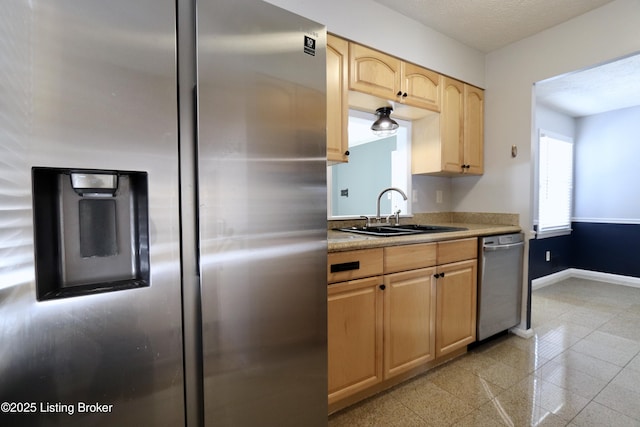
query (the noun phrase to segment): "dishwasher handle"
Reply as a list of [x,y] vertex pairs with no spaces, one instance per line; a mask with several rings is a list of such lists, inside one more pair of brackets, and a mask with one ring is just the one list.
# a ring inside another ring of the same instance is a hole
[[516,247],[525,245],[524,244],[524,242],[517,242],[517,243],[502,245],[485,245],[483,246],[483,250],[488,251],[494,251],[507,250]]

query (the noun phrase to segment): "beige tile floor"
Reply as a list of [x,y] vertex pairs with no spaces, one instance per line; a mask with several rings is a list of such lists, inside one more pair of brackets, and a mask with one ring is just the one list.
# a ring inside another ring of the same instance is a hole
[[585,280],[570,279],[535,291],[532,300],[532,324],[534,336],[526,340],[513,335],[504,336],[479,346],[455,360],[329,417],[329,427],[382,426],[575,426],[640,426],[640,289]]

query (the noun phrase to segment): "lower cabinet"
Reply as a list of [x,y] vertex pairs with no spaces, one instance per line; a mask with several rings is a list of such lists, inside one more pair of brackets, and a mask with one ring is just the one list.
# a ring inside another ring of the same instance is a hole
[[476,325],[477,265],[477,260],[468,260],[438,267],[437,277],[436,334],[436,357],[440,357],[473,343],[476,339]]
[[328,398],[330,404],[377,384],[382,380],[383,310],[382,291],[380,287],[383,281],[381,276],[332,284],[328,289]]
[[360,250],[329,254],[328,277],[328,402],[330,406],[351,397],[350,402],[372,389],[380,390],[413,374],[412,372],[475,341],[476,311],[477,238],[445,242],[399,246],[380,249]]
[[417,270],[385,275],[384,280],[384,379],[389,378],[417,367],[435,358],[436,285],[434,278],[436,268],[426,268]]

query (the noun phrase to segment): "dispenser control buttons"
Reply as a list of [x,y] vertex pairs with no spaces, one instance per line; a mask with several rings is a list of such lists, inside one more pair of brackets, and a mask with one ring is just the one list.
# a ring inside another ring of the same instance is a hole
[[73,172],[71,175],[71,180],[72,186],[77,193],[82,195],[84,194],[107,193],[113,195],[117,189],[118,185],[118,178],[117,174],[93,173],[83,173]]

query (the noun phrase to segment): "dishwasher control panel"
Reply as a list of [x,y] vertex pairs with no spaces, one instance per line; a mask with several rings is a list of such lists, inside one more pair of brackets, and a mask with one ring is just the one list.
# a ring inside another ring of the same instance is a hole
[[522,242],[524,237],[522,233],[517,233],[513,234],[493,236],[490,236],[483,239],[482,241],[484,245],[503,245],[517,243]]

